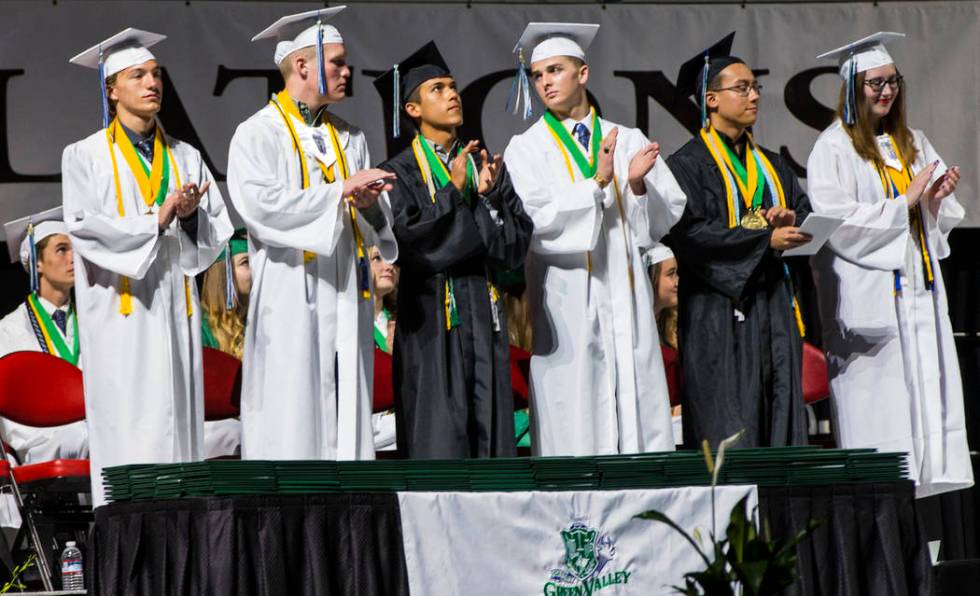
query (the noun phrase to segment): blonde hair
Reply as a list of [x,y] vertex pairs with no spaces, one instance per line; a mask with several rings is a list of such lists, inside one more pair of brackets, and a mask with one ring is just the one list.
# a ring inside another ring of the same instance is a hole
[[533,343],[533,330],[526,290],[520,296],[507,292],[505,294],[509,343],[526,351],[532,351]]
[[281,60],[278,66],[284,81],[284,83],[293,72],[293,60],[297,57],[301,57],[308,61],[312,61],[315,59],[316,51],[316,46],[298,49],[290,53]]
[[246,319],[248,306],[246,301],[236,296],[236,303],[232,310],[226,309],[226,273],[225,260],[221,259],[209,267],[204,275],[201,297],[201,307],[211,331],[221,351],[241,359],[243,355]]

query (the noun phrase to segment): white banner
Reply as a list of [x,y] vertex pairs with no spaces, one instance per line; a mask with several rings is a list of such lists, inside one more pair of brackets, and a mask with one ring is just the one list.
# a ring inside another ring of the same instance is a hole
[[[704,562],[685,538],[664,523],[635,519],[636,515],[652,509],[660,510],[688,532],[699,531],[710,554],[709,534],[712,530],[711,488],[707,487],[688,487],[671,489],[608,491],[487,493],[399,493],[399,507],[410,594],[439,595],[495,596],[517,594],[571,595],[604,594],[664,595],[673,593],[672,585],[683,585],[683,573],[705,569]],[[755,486],[720,486],[715,489],[715,532],[724,535],[732,507],[747,494],[750,514],[758,504]]]
[[[980,225],[976,194],[980,186],[976,97],[980,96],[980,2],[879,3],[864,4],[683,5],[530,5],[354,4],[335,19],[345,38],[354,75],[350,98],[336,107],[336,112],[365,129],[375,162],[387,156],[383,101],[370,82],[374,76],[433,38],[439,45],[464,92],[465,137],[482,137],[492,149],[501,153],[511,135],[529,125],[503,111],[515,62],[511,49],[528,20],[596,22],[603,26],[588,53],[591,70],[589,88],[605,117],[641,129],[663,145],[665,156],[680,147],[690,136],[698,116],[693,100],[674,94],[679,65],[733,30],[737,32],[733,51],[760,72],[764,101],[756,133],[761,142],[803,167],[819,130],[829,122],[840,84],[834,64],[813,58],[819,53],[878,30],[905,31],[909,37],[890,48],[906,81],[912,126],[923,129],[948,163],[961,165],[964,175],[958,195],[968,210],[968,225]],[[60,203],[60,157],[64,146],[93,132],[99,125],[97,73],[67,63],[69,57],[129,25],[163,33],[170,38],[152,49],[168,71],[162,118],[169,132],[200,147],[220,180],[226,170],[227,146],[237,124],[261,107],[281,83],[272,60],[274,42],[249,43],[250,37],[283,14],[309,9],[314,3],[61,0],[57,2],[0,2],[0,107],[0,210],[0,222]]]

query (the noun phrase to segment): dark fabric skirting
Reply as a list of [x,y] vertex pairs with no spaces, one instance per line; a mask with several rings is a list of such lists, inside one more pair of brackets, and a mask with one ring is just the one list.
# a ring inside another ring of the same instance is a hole
[[[305,496],[194,498],[108,505],[98,510],[86,560],[91,595],[207,594],[216,596],[263,595],[308,595],[395,596],[409,594],[397,494],[345,494]],[[813,516],[824,523],[799,549],[800,581],[787,593],[795,595],[928,595],[930,572],[926,543],[916,517],[912,483],[882,485],[760,488],[760,511],[770,522],[774,536],[790,537]],[[460,547],[473,548],[477,537]],[[507,553],[487,553],[497,558]]]
[[822,524],[809,540],[802,542],[798,549],[798,568],[801,578],[786,594],[804,596],[827,595],[883,595],[896,596],[929,594],[931,578],[928,550],[922,527],[916,515],[913,483],[874,485],[847,485],[823,487],[760,487],[760,511],[770,519],[774,536],[789,537],[802,528],[810,518],[821,520]]
[[251,497],[193,498],[108,505],[98,509],[86,559],[90,594],[117,595],[301,596],[306,595],[408,595],[397,494],[346,494],[279,497]]

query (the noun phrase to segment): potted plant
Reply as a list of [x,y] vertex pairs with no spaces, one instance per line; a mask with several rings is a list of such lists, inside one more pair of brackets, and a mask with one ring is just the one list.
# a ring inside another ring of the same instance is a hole
[[714,491],[723,462],[725,450],[736,442],[741,437],[741,431],[719,443],[716,463],[706,440],[702,445],[707,467],[712,477],[712,530],[709,537],[711,546],[708,553],[702,546],[700,534],[695,530],[693,536],[660,511],[652,510],[640,514],[635,517],[666,524],[682,535],[694,548],[706,565],[703,570],[684,573],[685,586],[673,586],[678,593],[693,596],[771,596],[780,594],[797,580],[796,565],[798,543],[810,535],[819,524],[817,520],[809,520],[806,527],[789,540],[772,539],[767,523],[760,534],[757,521],[748,512],[748,496],[742,498],[731,510],[728,525],[723,536],[718,535],[714,526]]

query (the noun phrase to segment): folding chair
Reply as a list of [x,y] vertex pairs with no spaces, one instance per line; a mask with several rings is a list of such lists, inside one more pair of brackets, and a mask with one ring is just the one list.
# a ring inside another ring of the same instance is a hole
[[[14,543],[15,550],[25,537],[37,556],[38,566],[44,588],[49,591],[54,589],[53,572],[58,556],[58,547],[54,530],[59,527],[72,527],[78,542],[83,544],[92,515],[89,501],[80,502],[79,494],[89,494],[91,489],[89,459],[58,459],[6,468],[24,523]],[[85,420],[82,375],[80,369],[57,357],[39,352],[15,352],[0,359],[0,416],[21,424],[37,427],[59,426]],[[51,529],[42,539],[40,526]]]
[[372,413],[378,413],[385,412],[393,408],[394,404],[392,370],[393,365],[392,356],[386,353],[375,346],[374,351],[374,367],[373,376],[374,380],[373,403]]
[[204,385],[205,421],[214,421],[232,418],[240,416],[240,406],[242,379],[242,368],[241,361],[234,357],[219,350],[207,347],[203,347],[202,352],[203,380]]
[[804,402],[809,405],[829,397],[828,369],[824,352],[808,342],[803,342],[802,379]]
[[830,396],[827,362],[823,351],[810,343],[804,342],[803,347],[802,372],[802,380],[803,398],[806,405],[807,425],[812,432],[816,428],[816,434],[810,436],[810,442],[830,449],[835,446],[832,434],[820,433],[820,415],[829,413],[826,404],[818,405]]
[[669,401],[672,408],[680,405],[679,398],[683,380],[683,372],[680,362],[678,350],[666,345],[661,344],[660,348],[664,363],[664,367],[668,391]]
[[511,381],[514,400],[514,407],[515,411],[529,407],[529,384],[530,376],[529,367],[530,353],[514,345],[510,345]]

